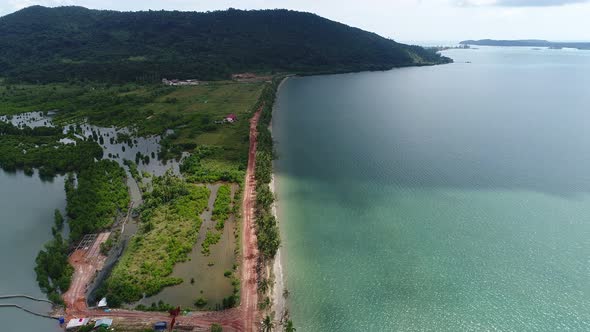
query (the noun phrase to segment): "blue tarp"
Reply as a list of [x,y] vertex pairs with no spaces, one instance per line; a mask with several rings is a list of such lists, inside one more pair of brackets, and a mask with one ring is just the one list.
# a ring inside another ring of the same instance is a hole
[[167,322],[158,322],[154,324],[154,329],[158,331],[165,330],[167,327]]

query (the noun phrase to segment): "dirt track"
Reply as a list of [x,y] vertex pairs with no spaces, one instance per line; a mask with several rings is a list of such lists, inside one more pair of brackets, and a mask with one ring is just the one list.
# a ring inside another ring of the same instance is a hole
[[[250,135],[249,158],[247,167],[243,201],[242,250],[243,257],[241,283],[241,303],[239,307],[222,311],[202,312],[195,312],[188,316],[179,316],[176,321],[176,326],[184,330],[203,331],[208,330],[211,324],[216,323],[221,324],[225,331],[240,331],[249,332],[257,330],[258,322],[257,282],[256,265],[258,254],[254,224],[255,180],[254,176],[257,144],[257,127],[261,112],[262,106],[254,115],[250,121]],[[152,324],[159,321],[171,322],[171,317],[164,313],[148,312],[128,310],[113,310],[107,313],[101,310],[94,310],[87,307],[85,296],[86,288],[92,280],[97,270],[101,269],[106,258],[99,252],[100,244],[108,239],[108,232],[99,235],[91,248],[84,250],[77,250],[70,257],[70,262],[74,267],[75,271],[70,289],[63,296],[67,308],[66,313],[68,319],[87,317],[91,318],[110,317],[119,325],[139,327],[148,327]]]
[[262,106],[255,114],[250,121],[250,137],[249,156],[246,174],[243,202],[243,222],[242,239],[243,253],[241,299],[242,318],[244,325],[244,331],[254,331],[257,324],[258,315],[257,292],[257,279],[256,266],[258,254],[254,224],[255,180],[255,173],[257,142],[257,126],[262,110]]

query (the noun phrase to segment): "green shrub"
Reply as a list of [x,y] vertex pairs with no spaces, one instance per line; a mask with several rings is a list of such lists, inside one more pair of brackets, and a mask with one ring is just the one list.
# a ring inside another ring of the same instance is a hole
[[207,305],[207,299],[203,297],[199,297],[194,303],[197,307],[201,308]]
[[68,261],[68,244],[64,241],[59,233],[54,235],[54,239],[46,244],[43,250],[39,252],[35,261],[36,263],[35,269],[37,281],[41,290],[49,296],[50,300],[56,303],[61,303],[60,293],[66,292],[69,288],[74,270]]
[[210,256],[210,246],[215,244],[218,243],[221,238],[221,234],[217,232],[211,231],[207,231],[205,239],[202,244],[202,248],[201,253],[206,256]]
[[229,185],[221,185],[218,190],[216,199],[215,199],[213,212],[212,213],[212,220],[216,221],[216,230],[223,230],[225,221],[228,219],[230,213],[231,199],[231,189]]

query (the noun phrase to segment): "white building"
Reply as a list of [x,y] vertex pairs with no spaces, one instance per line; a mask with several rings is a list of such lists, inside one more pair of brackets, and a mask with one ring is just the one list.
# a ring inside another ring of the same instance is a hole
[[89,318],[74,318],[69,321],[66,326],[66,330],[77,328],[87,325],[88,321],[89,323]]

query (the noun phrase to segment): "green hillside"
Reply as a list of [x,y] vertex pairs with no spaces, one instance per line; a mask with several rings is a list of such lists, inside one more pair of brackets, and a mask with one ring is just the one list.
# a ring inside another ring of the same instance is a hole
[[65,7],[51,8],[33,6],[0,18],[0,75],[10,80],[36,82],[50,82],[87,79],[91,80],[119,82],[132,81],[150,82],[165,78],[225,79],[233,73],[246,71],[269,72],[284,71],[300,73],[388,69],[392,67],[443,63],[451,60],[420,47],[404,45],[368,32],[326,19],[313,14],[286,10],[243,11],[234,9],[204,13],[169,11],[125,12],[91,10],[81,7]]

